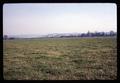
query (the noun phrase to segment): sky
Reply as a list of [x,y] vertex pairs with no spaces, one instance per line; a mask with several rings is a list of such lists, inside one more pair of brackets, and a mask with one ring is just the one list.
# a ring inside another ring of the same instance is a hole
[[117,9],[116,4],[112,3],[18,3],[16,4],[4,4],[3,7],[3,34],[6,35],[16,35],[35,34],[42,35],[54,33],[81,33],[91,31],[89,32],[102,31],[107,32],[111,30],[115,31],[116,33],[117,29]]

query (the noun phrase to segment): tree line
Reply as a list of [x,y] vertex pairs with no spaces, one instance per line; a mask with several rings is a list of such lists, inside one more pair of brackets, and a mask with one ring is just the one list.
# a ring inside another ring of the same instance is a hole
[[74,35],[63,36],[65,35],[61,36],[59,37],[104,37],[113,36],[117,36],[117,32],[112,31],[108,32],[92,32],[88,31],[87,33],[83,33],[76,35],[72,34]]
[[[108,32],[92,32],[88,31],[87,33],[83,33],[75,35],[76,34],[72,34],[65,36],[67,35],[62,35],[58,36],[61,38],[66,37],[106,37],[113,36],[117,36],[117,32],[112,31]],[[14,37],[9,37],[8,35],[4,35],[3,38],[4,40],[9,39],[17,39]],[[52,38],[54,37],[58,37],[56,36],[52,36]]]

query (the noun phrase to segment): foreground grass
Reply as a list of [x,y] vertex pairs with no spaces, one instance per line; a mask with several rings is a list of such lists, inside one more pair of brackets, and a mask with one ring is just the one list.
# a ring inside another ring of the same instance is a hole
[[98,79],[102,80],[107,79],[116,79],[117,77],[117,63],[116,38],[61,38],[51,38],[49,39],[33,39],[29,40],[25,39],[21,40],[4,40],[4,51],[3,60],[4,70],[3,75],[4,73],[4,79],[9,80],[58,80],[93,80]]

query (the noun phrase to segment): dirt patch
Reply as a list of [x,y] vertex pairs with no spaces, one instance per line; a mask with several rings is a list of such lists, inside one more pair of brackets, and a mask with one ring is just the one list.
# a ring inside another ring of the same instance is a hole
[[47,52],[48,56],[60,56],[62,54],[60,52],[56,51],[49,51]]

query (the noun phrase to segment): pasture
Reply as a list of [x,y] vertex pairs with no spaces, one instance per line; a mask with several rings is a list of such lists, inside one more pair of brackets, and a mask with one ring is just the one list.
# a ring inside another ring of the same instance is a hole
[[31,39],[24,39],[4,40],[3,43],[3,75],[5,80],[97,80],[95,79],[102,80],[112,80],[117,79],[117,41],[115,37],[101,37],[99,38],[51,38]]

